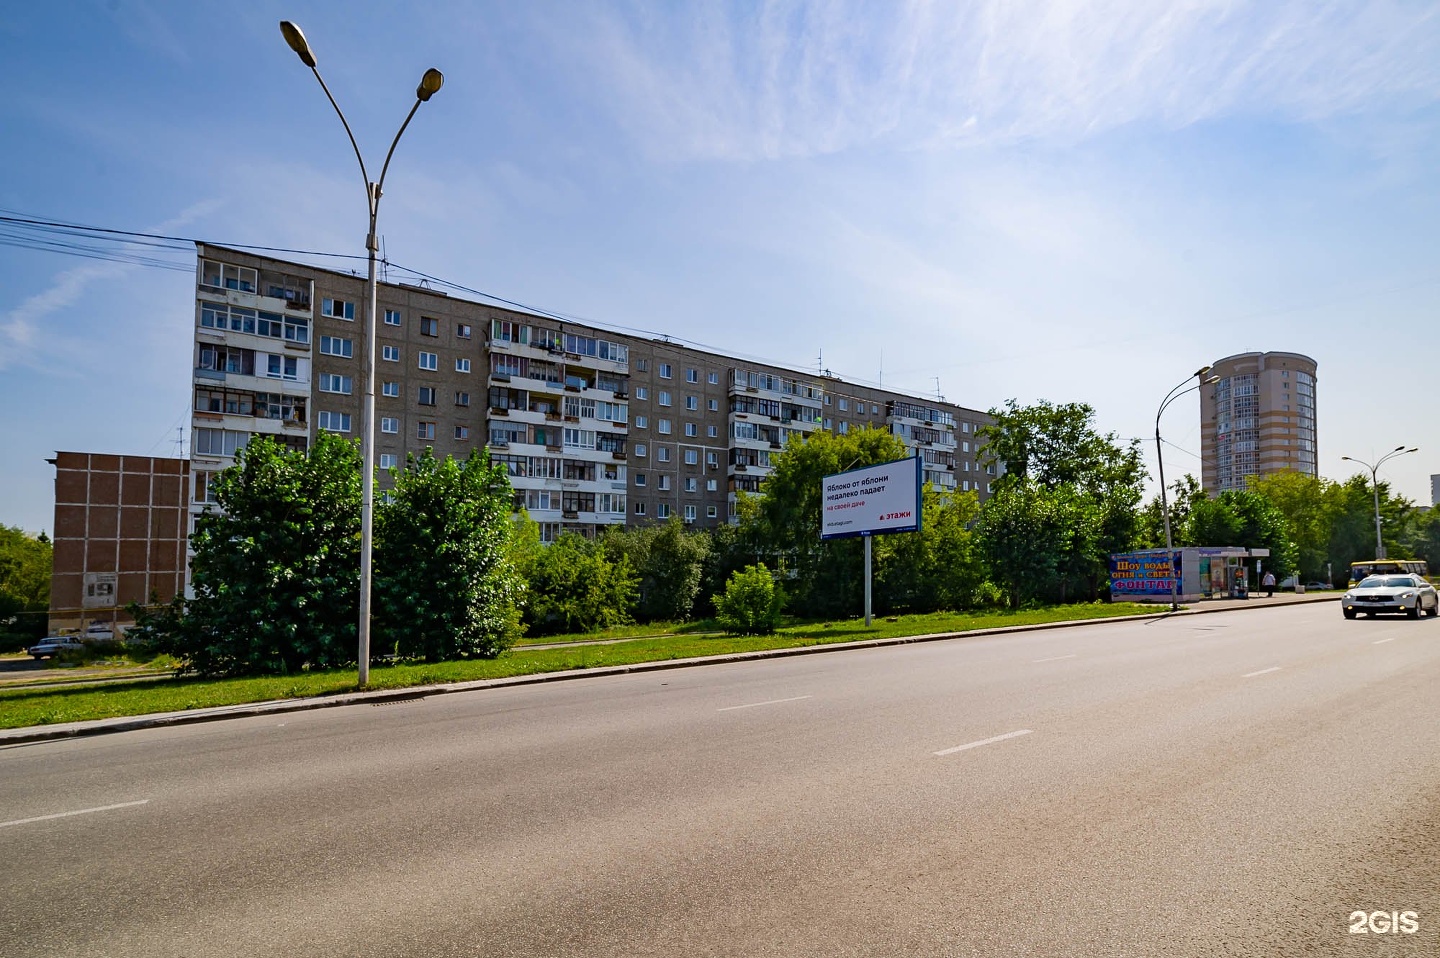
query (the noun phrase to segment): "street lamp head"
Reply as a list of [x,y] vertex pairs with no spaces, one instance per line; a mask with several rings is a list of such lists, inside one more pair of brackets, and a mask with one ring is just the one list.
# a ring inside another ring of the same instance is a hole
[[281,21],[280,26],[283,37],[292,50],[296,53],[305,65],[313,69],[317,67],[317,62],[301,29],[291,21]]
[[429,68],[424,74],[416,92],[417,99],[423,102],[427,101],[442,88],[444,80],[443,74],[435,68]]
[[1208,365],[1203,366],[1195,373],[1195,377],[1198,378],[1204,377],[1213,367],[1207,364]]
[[1397,447],[1392,451],[1397,452],[1403,452],[1407,448],[1402,445]]
[[1203,381],[1201,385],[1210,385],[1215,384],[1221,381],[1221,377],[1217,376],[1211,376]]
[[1342,456],[1341,459],[1343,461],[1352,461],[1352,462],[1356,461],[1352,457],[1346,456]]

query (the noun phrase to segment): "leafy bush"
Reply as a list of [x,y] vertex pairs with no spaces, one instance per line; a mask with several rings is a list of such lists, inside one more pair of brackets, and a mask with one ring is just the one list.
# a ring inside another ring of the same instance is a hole
[[775,584],[765,564],[750,565],[733,574],[723,594],[714,596],[717,623],[730,635],[761,635],[775,632],[785,597],[782,589]]

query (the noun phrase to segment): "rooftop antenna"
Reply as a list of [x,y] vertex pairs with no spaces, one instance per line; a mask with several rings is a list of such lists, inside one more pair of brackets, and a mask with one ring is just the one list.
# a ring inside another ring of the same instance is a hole
[[174,452],[173,457],[180,459],[185,458],[185,453],[184,426],[177,426],[177,435],[174,441]]
[[881,347],[879,355],[880,366],[878,383],[881,388],[883,388],[883,348]]
[[945,400],[940,388],[940,381],[938,376],[935,377],[937,401],[944,402]]

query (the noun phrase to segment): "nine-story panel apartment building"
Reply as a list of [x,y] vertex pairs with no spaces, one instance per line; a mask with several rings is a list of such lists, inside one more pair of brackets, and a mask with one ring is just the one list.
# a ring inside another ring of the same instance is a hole
[[[945,490],[974,490],[984,497],[994,476],[985,472],[975,432],[988,418],[977,410],[811,373],[452,297],[432,289],[382,282],[377,296],[376,453],[382,491],[390,482],[388,471],[425,448],[461,459],[484,444],[509,473],[517,507],[524,505],[548,542],[565,529],[591,535],[605,526],[667,521],[672,515],[703,528],[730,520],[739,491],[760,492],[774,455],[791,436],[825,428],[840,433],[868,425],[890,430],[922,459],[925,478]],[[191,513],[198,514],[213,499],[208,482],[254,434],[267,434],[293,449],[304,449],[319,429],[358,439],[362,428],[365,278],[199,243],[196,285]]]

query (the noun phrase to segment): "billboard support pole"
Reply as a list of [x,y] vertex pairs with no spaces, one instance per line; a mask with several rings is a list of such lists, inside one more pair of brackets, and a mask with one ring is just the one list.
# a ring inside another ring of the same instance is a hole
[[865,625],[868,629],[872,622],[872,536],[868,533],[863,536],[865,547],[865,573],[864,596]]

